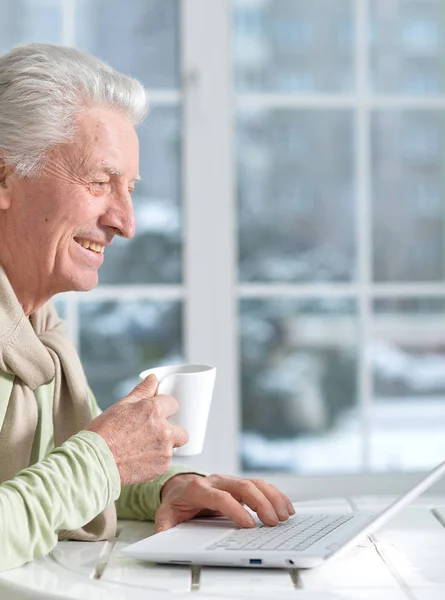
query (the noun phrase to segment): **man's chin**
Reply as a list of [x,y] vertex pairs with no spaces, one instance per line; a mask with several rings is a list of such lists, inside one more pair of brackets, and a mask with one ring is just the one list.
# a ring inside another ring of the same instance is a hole
[[80,292],[86,292],[91,290],[95,288],[99,281],[98,275],[97,271],[95,272],[90,272],[77,277],[70,277],[65,281],[65,285],[63,290],[60,291],[67,292],[71,291]]
[[80,282],[79,286],[75,289],[71,291],[87,292],[95,288],[98,284],[99,280],[97,276],[96,277],[94,281],[84,282]]

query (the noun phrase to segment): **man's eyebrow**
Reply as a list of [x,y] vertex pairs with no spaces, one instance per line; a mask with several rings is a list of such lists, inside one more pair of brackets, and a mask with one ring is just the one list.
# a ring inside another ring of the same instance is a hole
[[[124,173],[123,171],[105,162],[104,161],[101,165],[102,170],[111,175],[117,176],[119,177],[123,177]],[[132,181],[141,181],[141,178],[139,174],[137,174]]]

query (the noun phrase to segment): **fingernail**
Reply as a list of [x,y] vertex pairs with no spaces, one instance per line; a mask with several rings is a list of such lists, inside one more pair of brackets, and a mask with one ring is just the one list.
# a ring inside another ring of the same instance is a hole
[[278,512],[277,513],[280,521],[282,521],[287,520],[289,516],[287,511],[283,510],[284,509],[280,509],[276,511]]
[[149,374],[145,379],[144,381],[147,382],[157,382],[157,379],[155,374]]
[[253,517],[249,514],[247,514],[246,517],[246,524],[248,524],[250,526],[256,526],[256,523]]
[[276,523],[278,523],[278,519],[279,520],[274,510],[267,510],[266,515],[268,519],[275,522]]

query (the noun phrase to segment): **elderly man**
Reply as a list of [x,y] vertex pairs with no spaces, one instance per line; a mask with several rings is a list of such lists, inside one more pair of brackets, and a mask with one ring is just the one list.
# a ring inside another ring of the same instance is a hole
[[101,413],[87,384],[79,359],[67,338],[50,299],[55,294],[71,290],[86,291],[96,286],[105,250],[116,235],[131,239],[136,229],[131,197],[138,174],[138,141],[134,126],[144,118],[147,108],[147,93],[139,82],[117,72],[94,57],[70,48],[32,44],[17,48],[0,58],[0,570],[17,566],[49,552],[60,538],[87,540],[107,539],[115,534],[116,518],[154,519],[157,532],[200,514],[225,514],[244,527],[255,526],[243,503],[254,509],[265,524],[274,525],[294,512],[288,497],[264,481],[214,475],[204,476],[171,465],[173,449],[187,442],[187,432],[167,420],[178,409],[175,398],[156,394],[157,381],[149,377],[127,396]]

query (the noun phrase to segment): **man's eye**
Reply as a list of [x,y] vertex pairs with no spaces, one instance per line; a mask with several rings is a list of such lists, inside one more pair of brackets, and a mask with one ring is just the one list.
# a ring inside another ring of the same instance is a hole
[[106,190],[110,182],[108,181],[92,181],[94,182],[90,182],[89,186],[92,193],[99,194]]

